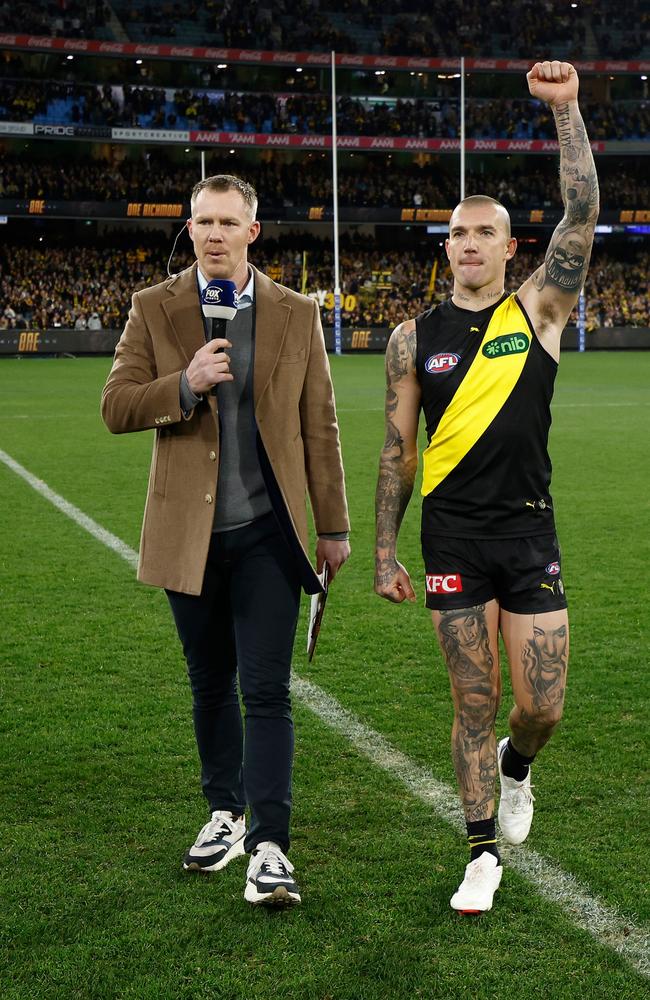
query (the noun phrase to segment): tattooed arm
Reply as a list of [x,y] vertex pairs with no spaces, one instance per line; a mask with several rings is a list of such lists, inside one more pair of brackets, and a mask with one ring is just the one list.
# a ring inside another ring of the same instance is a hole
[[404,513],[412,493],[417,465],[417,434],[421,395],[415,368],[416,340],[415,321],[410,320],[396,327],[389,340],[386,353],[386,379],[387,385],[385,406],[386,435],[380,458],[379,475],[376,493],[376,557],[375,590],[377,594],[395,603],[416,599],[407,570],[396,560],[397,537]]
[[529,315],[542,344],[555,360],[559,359],[560,337],[586,278],[599,208],[599,190],[595,166],[584,123],[577,103],[578,79],[575,69],[568,63],[554,61],[535,64],[527,75],[528,85],[532,96],[545,101],[551,106],[557,129],[560,148],[560,186],[565,211],[562,219],[552,236],[544,263],[519,289],[518,295]]

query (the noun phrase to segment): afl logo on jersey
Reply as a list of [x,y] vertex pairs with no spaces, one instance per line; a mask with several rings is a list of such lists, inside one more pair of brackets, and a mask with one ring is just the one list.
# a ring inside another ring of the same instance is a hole
[[558,561],[553,561],[546,566],[545,572],[549,575],[558,575],[560,572],[560,565]]
[[425,363],[425,368],[428,373],[433,374],[438,374],[447,372],[456,367],[460,360],[460,356],[455,353],[440,353],[428,358]]

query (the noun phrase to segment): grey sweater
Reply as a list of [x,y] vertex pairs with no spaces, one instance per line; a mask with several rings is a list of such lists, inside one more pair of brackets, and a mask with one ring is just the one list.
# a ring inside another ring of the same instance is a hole
[[[217,405],[220,424],[220,456],[213,531],[229,531],[243,526],[271,511],[272,507],[263,478],[257,452],[253,392],[253,366],[254,348],[253,337],[255,310],[254,306],[238,310],[233,320],[228,323],[226,336],[233,346],[227,350],[230,360],[229,370],[234,377],[233,382],[222,382],[217,385]],[[181,381],[181,405],[184,411],[189,412],[200,400],[190,389],[184,372]],[[211,329],[206,320],[206,340],[211,339]]]

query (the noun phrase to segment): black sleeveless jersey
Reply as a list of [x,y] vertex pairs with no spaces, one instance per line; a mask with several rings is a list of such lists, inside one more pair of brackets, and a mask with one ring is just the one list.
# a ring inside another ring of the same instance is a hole
[[462,537],[527,536],[555,531],[550,493],[551,463],[546,449],[551,421],[550,407],[557,364],[542,347],[518,298],[507,294],[494,305],[478,312],[461,309],[448,300],[416,318],[416,365],[429,444],[424,453],[422,532]]

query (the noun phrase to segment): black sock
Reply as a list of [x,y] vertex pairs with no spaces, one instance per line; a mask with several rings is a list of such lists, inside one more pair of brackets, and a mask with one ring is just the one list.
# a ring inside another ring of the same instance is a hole
[[475,861],[481,854],[486,852],[491,854],[496,857],[498,863],[500,863],[500,856],[496,844],[496,822],[494,816],[493,818],[471,822],[466,822],[468,843],[470,847],[470,861]]
[[527,757],[519,753],[513,745],[510,737],[501,757],[501,768],[504,775],[518,781],[523,781],[527,776],[529,772],[529,767],[535,759],[535,755]]

